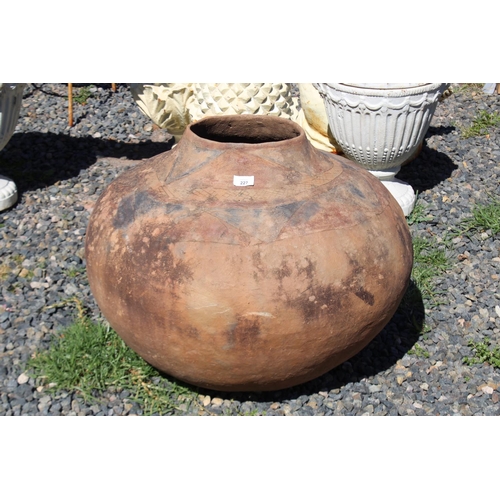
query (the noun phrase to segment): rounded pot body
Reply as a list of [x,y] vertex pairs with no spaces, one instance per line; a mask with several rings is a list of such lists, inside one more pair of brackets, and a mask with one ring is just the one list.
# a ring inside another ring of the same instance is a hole
[[90,219],[86,241],[87,270],[91,289],[105,317],[129,346],[156,368],[192,384],[218,390],[276,390],[311,380],[348,359],[368,344],[392,317],[407,287],[412,265],[412,247],[408,226],[399,206],[376,178],[346,159],[313,148],[300,127],[290,120],[272,117],[239,115],[207,118],[190,125],[176,148],[146,161],[117,178],[100,197]]
[[427,84],[410,83],[390,84],[362,83],[358,84],[327,83],[314,84],[323,98],[332,134],[346,156],[369,170],[383,170],[400,166],[415,154],[427,131],[439,98],[447,87],[447,83]]

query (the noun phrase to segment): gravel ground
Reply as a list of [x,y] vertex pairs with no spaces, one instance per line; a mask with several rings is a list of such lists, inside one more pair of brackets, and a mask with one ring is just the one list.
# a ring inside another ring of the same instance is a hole
[[[68,128],[66,84],[33,84],[26,87],[19,123],[11,140],[0,154],[0,172],[14,179],[21,194],[17,206],[0,214],[0,415],[113,415],[142,414],[142,409],[127,398],[128,393],[108,391],[97,400],[87,403],[76,393],[47,394],[45,388],[26,374],[25,363],[34,352],[47,348],[52,334],[73,321],[75,312],[70,300],[76,296],[88,308],[93,319],[101,316],[90,292],[85,272],[84,241],[89,215],[98,196],[115,177],[140,161],[172,148],[169,134],[153,128],[152,122],[141,114],[125,84],[119,84],[115,94],[108,84],[95,84],[86,105],[74,103],[75,127]],[[472,354],[467,342],[489,339],[493,345],[500,343],[499,238],[482,232],[454,237],[446,250],[452,267],[434,281],[437,300],[420,302],[414,311],[419,319],[425,317],[426,328],[415,328],[408,320],[408,310],[402,305],[389,324],[366,349],[344,364],[316,380],[288,390],[257,394],[221,393],[200,389],[195,405],[179,405],[178,414],[211,415],[230,414],[305,415],[500,415],[500,372],[488,364],[467,366],[462,359]],[[454,84],[454,93],[438,106],[420,156],[404,168],[399,176],[419,190],[419,202],[427,219],[411,224],[412,235],[443,242],[465,217],[470,216],[475,203],[488,201],[488,194],[500,195],[500,127],[491,130],[488,136],[461,139],[460,128],[470,125],[479,110],[500,111],[500,96],[464,90]]]

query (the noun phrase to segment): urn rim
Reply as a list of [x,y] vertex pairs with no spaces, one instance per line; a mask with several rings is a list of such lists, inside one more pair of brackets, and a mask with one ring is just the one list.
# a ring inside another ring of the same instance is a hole
[[356,96],[381,97],[395,98],[399,97],[414,96],[425,94],[442,94],[450,84],[448,83],[396,83],[392,84],[388,83],[320,83],[314,85],[318,91],[323,92],[330,90],[336,92],[342,92]]

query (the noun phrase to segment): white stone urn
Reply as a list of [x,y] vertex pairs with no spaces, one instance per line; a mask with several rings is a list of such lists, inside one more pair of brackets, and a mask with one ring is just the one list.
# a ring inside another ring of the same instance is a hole
[[[18,121],[23,93],[24,88],[26,84],[20,83],[0,83],[0,152],[9,141],[13,134]],[[15,183],[10,179],[0,174],[0,210],[4,210],[11,207],[17,202],[18,194]]]
[[178,141],[189,124],[206,116],[215,115],[242,114],[262,114],[294,119],[297,115],[297,99],[292,97],[291,86],[285,83],[166,83],[144,84],[136,83],[130,85],[132,95],[142,112],[151,119],[159,127],[168,131]]
[[402,165],[415,154],[427,131],[439,99],[449,84],[442,83],[316,83],[314,85],[322,96],[332,134],[345,155],[378,177],[399,203],[405,215],[409,215],[413,209],[416,198],[413,189],[410,185],[395,178]]

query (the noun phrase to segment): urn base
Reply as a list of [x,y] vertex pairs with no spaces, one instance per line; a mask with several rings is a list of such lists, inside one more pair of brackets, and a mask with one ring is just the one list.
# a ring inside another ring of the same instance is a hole
[[396,178],[396,174],[400,171],[400,166],[385,170],[369,170],[374,176],[378,178],[396,200],[402,209],[405,216],[409,216],[415,206],[416,200],[416,195],[411,185]]
[[10,179],[4,176],[0,175],[0,211],[7,209],[11,207],[16,203],[18,198],[18,194],[16,186],[14,182]]

